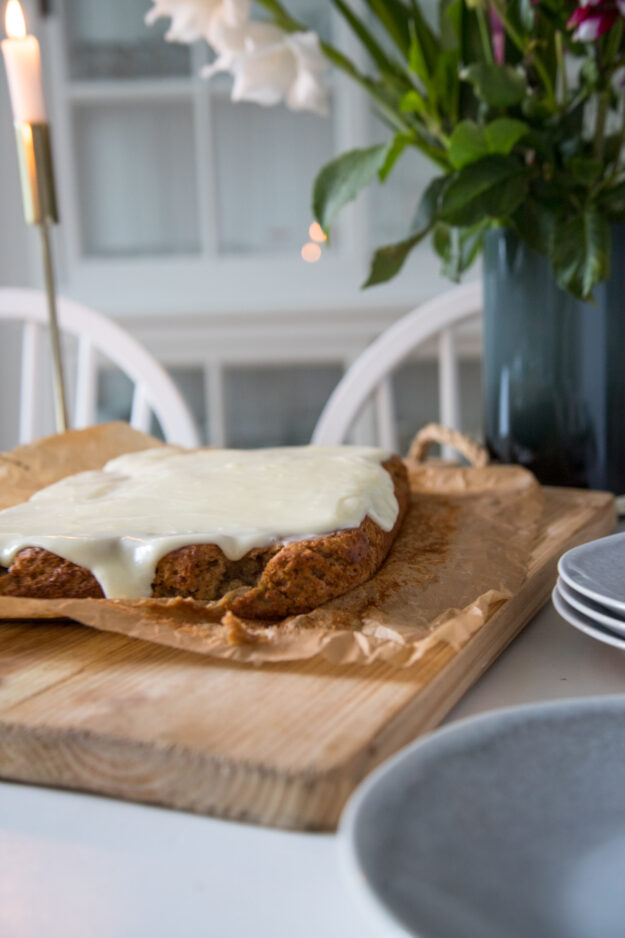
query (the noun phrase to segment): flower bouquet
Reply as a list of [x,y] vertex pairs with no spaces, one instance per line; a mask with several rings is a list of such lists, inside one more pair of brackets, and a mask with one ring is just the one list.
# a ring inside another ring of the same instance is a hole
[[326,113],[328,96],[327,75],[329,65],[346,73],[366,91],[389,132],[387,141],[343,154],[321,169],[314,186],[313,210],[326,233],[342,208],[374,179],[387,180],[399,160],[416,148],[429,158],[438,172],[416,203],[411,229],[398,233],[397,242],[376,250],[366,286],[393,278],[418,242],[430,235],[448,276],[456,280],[478,255],[487,229],[504,226],[549,260],[559,286],[583,299],[609,274],[611,223],[625,218],[625,169],[621,159],[625,135],[623,79],[624,55],[622,10],[625,0],[587,0],[579,6],[567,0],[441,0],[438,27],[433,26],[416,0],[328,0],[366,50],[368,65],[360,68],[336,46],[322,40],[277,0],[155,0],[146,21],[171,17],[168,39],[187,43],[203,37],[214,50],[215,60],[204,70],[207,77],[224,70],[234,75],[232,98]]

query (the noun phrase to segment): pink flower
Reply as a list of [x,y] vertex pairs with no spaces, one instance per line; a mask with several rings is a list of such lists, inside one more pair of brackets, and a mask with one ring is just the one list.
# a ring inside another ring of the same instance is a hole
[[610,0],[582,0],[582,4],[574,11],[567,21],[567,27],[575,29],[572,37],[574,41],[585,42],[591,42],[609,31],[618,19],[620,11],[625,4],[625,0],[619,0],[615,3]]
[[504,63],[505,57],[505,30],[502,21],[492,6],[490,9],[490,20],[492,40],[494,56],[496,63],[500,65]]

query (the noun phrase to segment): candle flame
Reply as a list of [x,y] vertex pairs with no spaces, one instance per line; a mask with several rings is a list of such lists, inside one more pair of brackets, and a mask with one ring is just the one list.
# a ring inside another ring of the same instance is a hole
[[9,0],[6,7],[5,16],[5,27],[7,35],[10,39],[24,39],[27,34],[25,19],[19,0]]

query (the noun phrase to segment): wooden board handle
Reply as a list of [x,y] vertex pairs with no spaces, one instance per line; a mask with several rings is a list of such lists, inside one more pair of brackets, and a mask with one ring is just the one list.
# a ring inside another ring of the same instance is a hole
[[435,423],[431,423],[422,428],[415,437],[408,452],[408,459],[420,463],[424,462],[430,447],[436,443],[450,446],[463,456],[475,467],[485,467],[489,462],[489,457],[486,449],[459,432]]

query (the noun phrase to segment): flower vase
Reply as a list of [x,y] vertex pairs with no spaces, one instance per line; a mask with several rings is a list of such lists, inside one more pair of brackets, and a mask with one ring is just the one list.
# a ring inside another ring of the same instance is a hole
[[484,354],[485,438],[492,457],[502,462],[520,464],[531,470],[543,484],[573,486],[607,490],[619,495],[625,492],[625,225],[614,225],[612,232],[611,277],[594,290],[594,302],[579,301],[557,286],[549,260],[535,252],[508,229],[493,230],[486,236],[484,250]]

